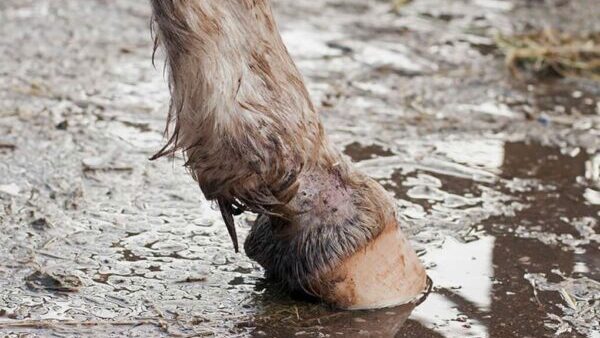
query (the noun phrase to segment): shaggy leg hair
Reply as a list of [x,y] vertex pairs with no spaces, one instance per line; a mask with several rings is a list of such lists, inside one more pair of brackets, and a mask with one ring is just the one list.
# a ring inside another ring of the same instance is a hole
[[233,215],[246,210],[261,214],[245,244],[246,252],[266,269],[267,273],[283,281],[288,287],[318,294],[315,284],[321,275],[364,246],[381,232],[384,225],[393,222],[395,215],[392,201],[377,183],[354,170],[344,157],[327,140],[317,113],[310,99],[301,76],[282,43],[268,0],[152,0],[156,45],[165,48],[171,94],[171,101],[166,131],[169,141],[153,158],[169,155],[181,150],[187,159],[185,164],[207,198],[218,203],[236,250],[237,244]]
[[352,187],[345,186],[334,170],[329,175],[312,173],[300,179],[302,183],[298,195],[289,203],[301,210],[292,220],[301,226],[294,226],[286,219],[261,214],[254,224],[246,240],[244,248],[249,257],[256,261],[264,267],[268,276],[280,281],[291,290],[302,291],[318,296],[327,290],[328,286],[320,277],[339,265],[342,260],[363,247],[377,236],[381,230],[381,225],[393,223],[395,215],[386,192],[376,182],[356,172]]

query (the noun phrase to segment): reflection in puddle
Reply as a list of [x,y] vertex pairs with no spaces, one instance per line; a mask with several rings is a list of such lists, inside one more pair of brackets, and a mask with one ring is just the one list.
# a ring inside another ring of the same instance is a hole
[[305,337],[325,337],[329,336],[350,337],[376,337],[389,338],[397,336],[414,308],[412,304],[388,309],[370,311],[340,311],[328,310],[324,305],[316,305],[310,306],[300,303],[282,305],[278,307],[273,305],[281,301],[275,300],[274,304],[272,299],[261,314],[259,313],[256,321],[248,324],[252,328],[252,336],[259,337],[290,337],[294,336]]
[[[428,268],[428,274],[435,283],[435,289],[442,292],[431,294],[425,302],[418,307],[413,314],[412,318],[421,322],[425,327],[438,332],[448,337],[477,337],[488,336],[486,327],[477,317],[465,313],[467,309],[462,308],[462,303],[471,303],[480,312],[488,312],[491,304],[491,288],[493,280],[492,257],[494,242],[494,237],[484,236],[478,240],[468,243],[461,243],[453,238],[448,238],[440,247],[430,250],[423,256],[423,260]],[[452,299],[461,299],[460,303],[455,303]],[[449,293],[453,297],[446,297]]]
[[441,247],[430,250],[423,256],[423,261],[430,266],[427,273],[435,282],[436,288],[443,288],[451,290],[484,311],[488,311],[491,304],[490,293],[493,279],[492,256],[495,239],[491,236],[484,236],[477,240],[467,243],[461,243],[453,238],[447,238]]
[[486,326],[478,320],[465,315],[462,309],[448,297],[438,293],[435,293],[430,295],[426,301],[419,306],[418,310],[413,313],[412,319],[418,321],[423,325],[421,327],[424,334],[429,330],[437,334],[442,337],[488,337],[488,331]]
[[[422,257],[434,282],[434,291],[425,302],[415,309],[406,330],[418,330],[424,337],[437,334],[447,337],[464,336],[482,337],[512,336],[525,331],[542,333],[549,329],[586,335],[598,326],[584,324],[589,318],[589,309],[600,306],[600,301],[587,297],[581,307],[584,311],[575,311],[564,302],[569,298],[556,288],[531,283],[531,272],[556,275],[556,271],[562,271],[556,282],[566,278],[578,283],[599,275],[598,253],[597,216],[600,209],[588,200],[590,187],[580,179],[584,178],[594,186],[594,157],[581,152],[566,152],[534,143],[485,141],[476,144],[489,152],[470,152],[466,142],[441,142],[433,159],[428,159],[429,163],[449,158],[454,162],[489,171],[499,176],[493,183],[465,179],[464,172],[440,174],[439,170],[431,170],[417,162],[400,164],[403,174],[395,176],[392,188],[400,199],[403,214],[411,219],[410,225],[419,229],[413,238],[424,253]],[[448,223],[447,215],[462,215],[454,220],[463,224]],[[600,297],[598,291],[588,286],[585,290]],[[462,237],[460,228],[471,229]],[[421,325],[410,325],[413,320],[419,321]],[[414,332],[398,335],[413,336]]]

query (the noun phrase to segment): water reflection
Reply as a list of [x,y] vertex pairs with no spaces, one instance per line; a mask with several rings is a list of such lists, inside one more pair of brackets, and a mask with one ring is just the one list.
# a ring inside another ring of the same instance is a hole
[[[552,325],[549,315],[559,319],[562,314],[561,305],[566,301],[556,292],[540,291],[524,276],[529,273],[540,273],[556,283],[570,276],[592,276],[598,273],[598,266],[585,263],[599,250],[593,246],[595,221],[587,227],[577,224],[599,212],[589,200],[589,188],[586,183],[576,184],[584,177],[593,176],[593,159],[582,152],[566,151],[533,143],[489,141],[474,142],[488,151],[470,155],[470,147],[463,142],[448,142],[436,147],[437,162],[447,158],[453,162],[499,175],[494,184],[473,180],[462,195],[449,193],[447,188],[457,187],[453,182],[464,180],[464,172],[441,174],[435,171],[429,171],[418,163],[411,163],[394,180],[397,184],[391,188],[401,200],[401,206],[417,202],[421,213],[417,220],[427,220],[428,224],[416,237],[429,243],[419,247],[425,252],[423,259],[435,284],[435,290],[422,305],[416,308],[397,337],[432,337],[436,336],[457,337],[497,337],[547,334]],[[480,212],[481,208],[468,203],[454,205],[448,201],[460,196],[464,200],[492,197],[470,193],[496,188],[522,204],[508,212],[483,217],[475,228],[480,232],[472,239],[451,234],[427,236],[421,234],[441,231],[440,212],[457,213],[453,208],[467,209],[466,214]],[[557,238],[554,242],[543,242],[541,238]],[[578,325],[576,314],[568,324]],[[571,335],[576,337],[580,334],[571,329]],[[380,159],[368,160],[374,165]]]
[[318,300],[308,298],[304,295],[290,295],[270,281],[260,279],[256,285],[256,293],[242,306],[257,310],[251,321],[244,321],[237,324],[238,329],[248,328],[250,335],[254,337],[324,337],[328,336],[353,337],[395,337],[411,314],[414,308],[413,303],[393,308],[377,310],[351,311],[340,311],[319,303]]
[[282,317],[282,313],[261,314],[264,321],[255,326],[250,335],[256,337],[325,337],[329,336],[350,337],[375,337],[390,338],[398,335],[413,309],[412,304],[391,309],[372,311],[347,312],[331,311],[311,311],[309,315],[293,307],[291,312],[287,313]]
[[428,251],[422,260],[430,267],[428,271],[429,276],[434,280],[438,293],[434,294],[415,310],[412,318],[419,321],[431,329],[437,329],[448,336],[487,336],[487,329],[476,317],[472,318],[462,313],[460,308],[452,299],[460,299],[462,303],[468,303],[482,311],[488,311],[491,304],[490,294],[493,279],[492,254],[495,242],[495,238],[491,236],[486,236],[478,240],[468,243],[462,243],[453,238],[447,238],[443,245]]

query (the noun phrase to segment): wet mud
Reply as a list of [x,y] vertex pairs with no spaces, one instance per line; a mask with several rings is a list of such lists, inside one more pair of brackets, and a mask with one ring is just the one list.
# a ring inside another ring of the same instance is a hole
[[[274,1],[282,34],[307,81],[332,141],[362,168],[395,195],[402,225],[425,264],[435,287],[423,304],[375,311],[341,312],[297,295],[289,295],[263,276],[259,267],[242,254],[235,254],[218,211],[206,201],[182,166],[183,160],[149,162],[148,157],[161,146],[168,94],[160,62],[153,68],[148,5],[145,1],[7,0],[0,2],[0,268],[0,335],[10,337],[78,337],[82,336],[183,337],[600,337],[600,84],[583,79],[512,77],[494,44],[495,33],[509,34],[548,24],[566,30],[598,30],[599,7],[595,1],[451,1],[415,0],[394,10],[391,1]],[[238,217],[242,239],[255,217],[247,213]]]

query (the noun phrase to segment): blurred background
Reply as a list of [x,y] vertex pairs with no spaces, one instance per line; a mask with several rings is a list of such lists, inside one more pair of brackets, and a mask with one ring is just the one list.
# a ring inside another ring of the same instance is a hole
[[[358,165],[395,195],[403,226],[421,255],[436,286],[425,302],[416,308],[407,307],[368,312],[340,312],[287,295],[263,279],[262,271],[243,254],[234,253],[218,211],[205,201],[179,159],[151,162],[147,159],[160,148],[169,98],[160,52],[153,68],[149,2],[136,0],[1,0],[0,5],[0,333],[10,337],[148,336],[357,337],[600,337],[600,0],[533,0],[272,0],[280,31],[306,82],[331,139]],[[254,215],[238,216],[243,239]]]

